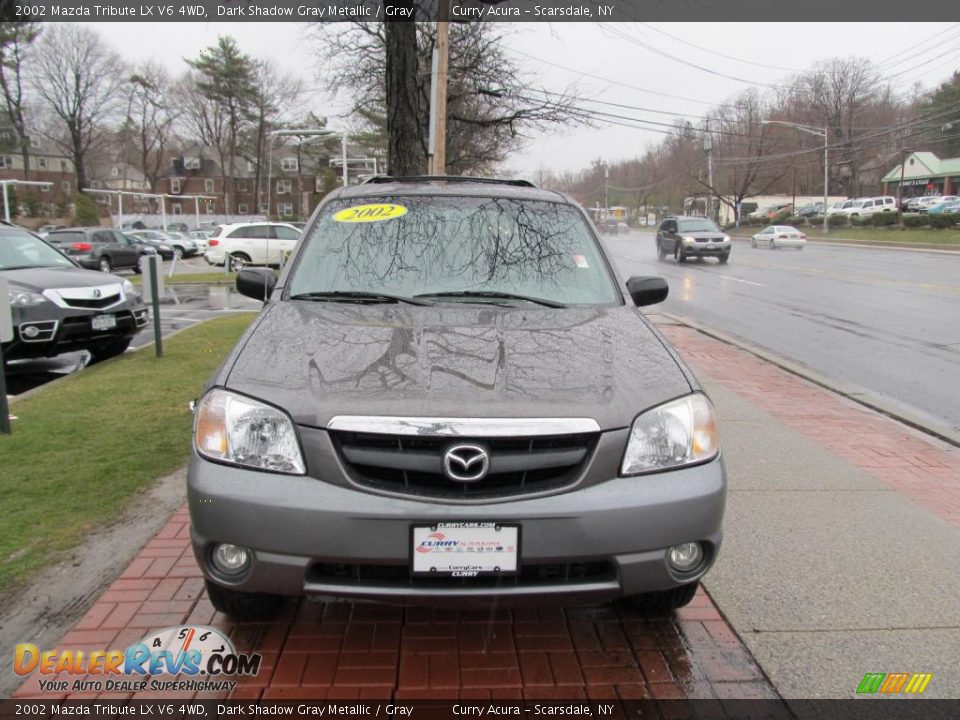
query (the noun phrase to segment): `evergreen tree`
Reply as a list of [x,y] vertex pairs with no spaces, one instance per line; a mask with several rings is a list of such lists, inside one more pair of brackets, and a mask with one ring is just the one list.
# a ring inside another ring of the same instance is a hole
[[196,60],[185,60],[189,66],[198,72],[196,83],[197,90],[206,99],[221,106],[225,114],[227,132],[225,164],[221,169],[223,179],[225,211],[229,214],[232,209],[234,166],[241,134],[250,126],[257,98],[256,75],[256,62],[247,55],[241,52],[233,38],[228,36],[220,36],[217,44],[202,51]]

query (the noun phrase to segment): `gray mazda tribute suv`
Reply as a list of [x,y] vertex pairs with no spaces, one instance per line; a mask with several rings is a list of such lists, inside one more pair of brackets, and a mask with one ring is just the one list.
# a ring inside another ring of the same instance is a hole
[[726,485],[713,406],[675,352],[636,307],[662,302],[668,289],[660,277],[632,277],[622,286],[589,218],[570,197],[525,183],[465,178],[379,178],[329,194],[313,216],[279,280],[269,268],[244,269],[236,282],[241,293],[264,300],[264,307],[196,403],[194,447],[187,476],[193,545],[214,607],[238,619],[266,616],[286,597],[308,594],[435,604],[535,599],[572,603],[626,597],[646,611],[665,612],[688,603],[719,550]]

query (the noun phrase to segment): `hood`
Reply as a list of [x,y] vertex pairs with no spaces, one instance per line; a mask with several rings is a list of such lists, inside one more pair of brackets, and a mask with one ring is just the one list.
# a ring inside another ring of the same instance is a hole
[[336,415],[359,415],[441,417],[586,417],[595,419],[604,430],[628,426],[639,412],[692,390],[680,367],[634,307],[624,306],[560,309],[469,306],[418,307],[398,305],[355,305],[282,301],[269,306],[237,355],[224,385],[286,409],[298,424],[322,428]]
[[38,293],[46,289],[55,289],[89,287],[101,287],[109,285],[119,285],[123,282],[123,278],[97,271],[82,269],[78,267],[47,267],[1,271],[11,284]]

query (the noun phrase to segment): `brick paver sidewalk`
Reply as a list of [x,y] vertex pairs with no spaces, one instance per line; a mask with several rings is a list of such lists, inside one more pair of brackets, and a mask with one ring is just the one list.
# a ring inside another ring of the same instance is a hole
[[960,450],[921,433],[796,376],[743,350],[711,338],[688,327],[664,326],[659,328],[697,372],[701,366],[705,373],[762,410],[903,494],[932,513],[960,527]]

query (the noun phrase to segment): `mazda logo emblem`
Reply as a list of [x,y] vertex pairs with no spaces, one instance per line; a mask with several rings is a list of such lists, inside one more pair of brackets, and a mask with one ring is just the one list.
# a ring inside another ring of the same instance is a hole
[[446,475],[449,479],[459,482],[475,482],[483,479],[489,471],[490,459],[487,450],[481,446],[464,444],[453,446],[447,449],[443,457],[443,468]]

